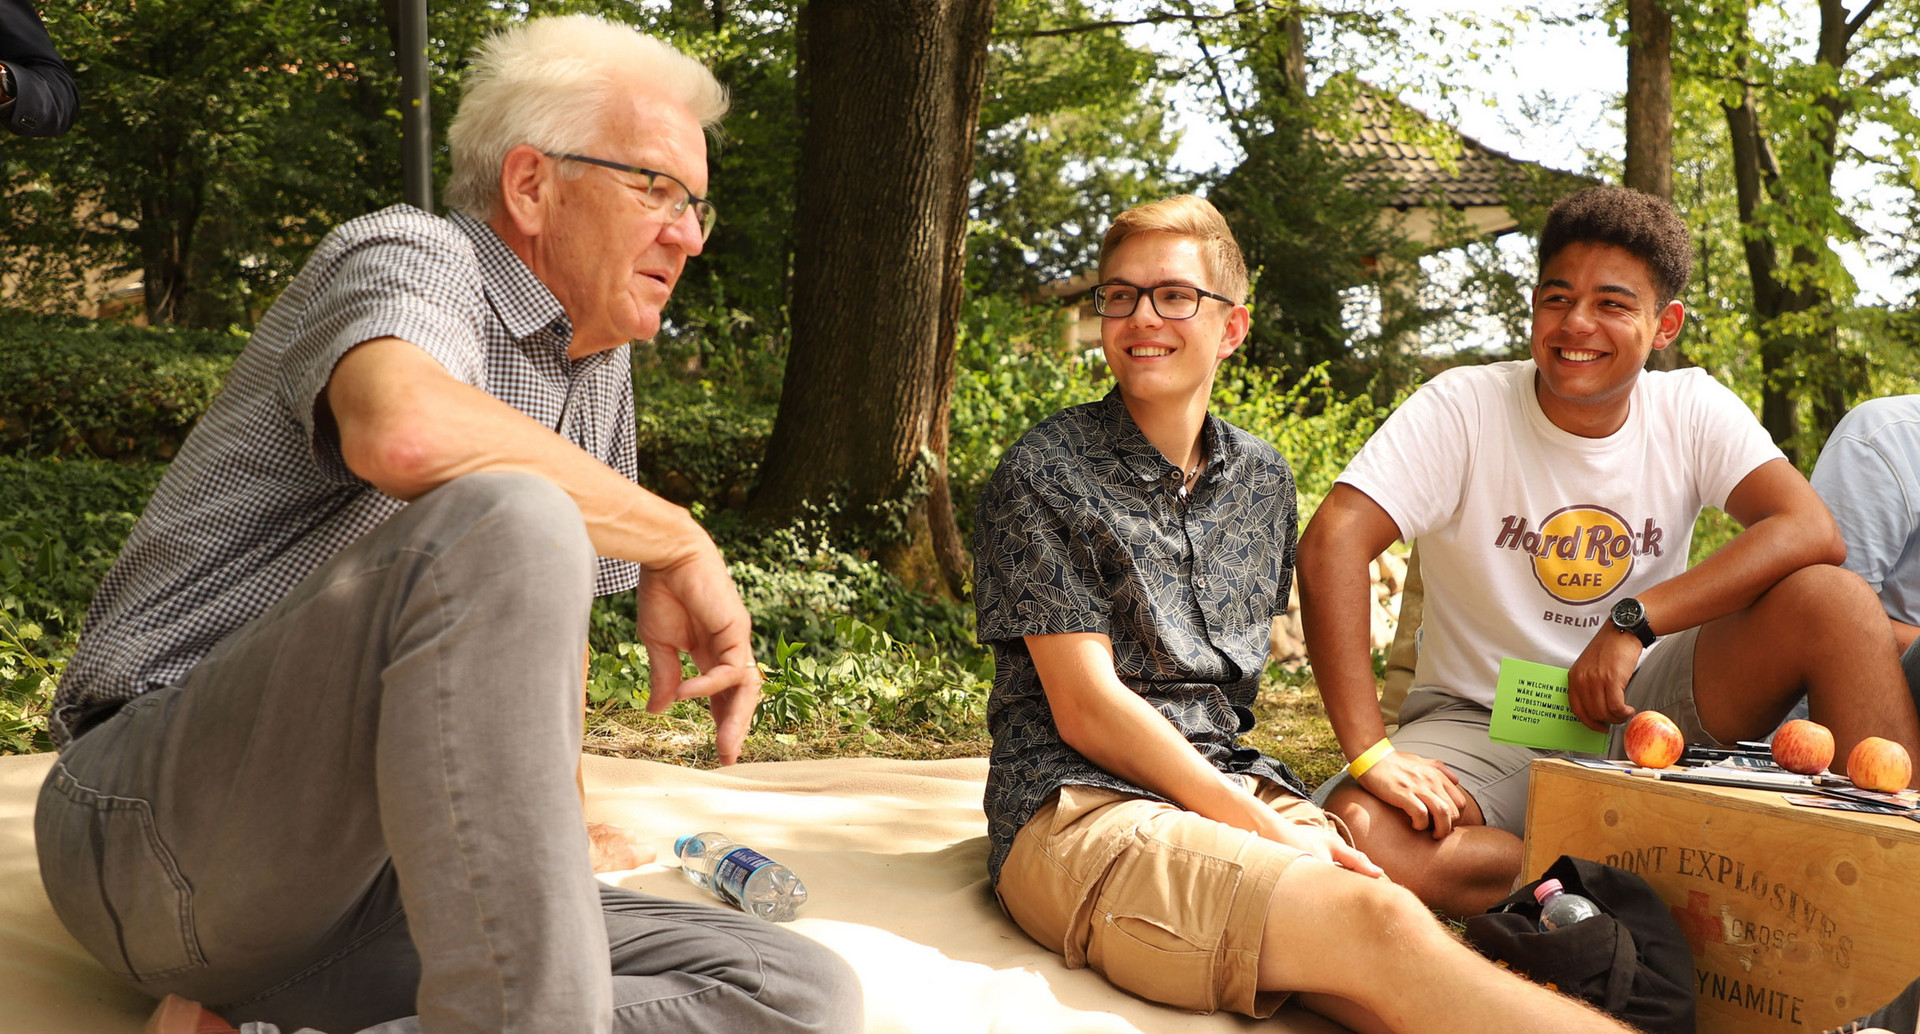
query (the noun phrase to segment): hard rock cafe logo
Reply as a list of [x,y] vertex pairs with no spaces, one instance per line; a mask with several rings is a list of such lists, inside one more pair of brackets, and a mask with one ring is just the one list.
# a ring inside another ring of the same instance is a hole
[[1504,516],[1494,547],[1519,551],[1531,556],[1533,572],[1544,590],[1556,599],[1574,605],[1594,603],[1613,593],[1627,578],[1637,557],[1649,554],[1661,556],[1664,532],[1648,517],[1642,530],[1635,532],[1622,517],[1607,508],[1591,505],[1573,505],[1553,512],[1534,530],[1527,518],[1517,515]]

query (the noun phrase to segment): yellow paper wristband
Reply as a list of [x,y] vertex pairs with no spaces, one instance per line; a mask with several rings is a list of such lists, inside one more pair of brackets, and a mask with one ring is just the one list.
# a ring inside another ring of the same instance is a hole
[[1395,749],[1388,738],[1383,737],[1380,741],[1371,746],[1347,765],[1346,769],[1349,775],[1356,779],[1362,776],[1381,760],[1394,753]]

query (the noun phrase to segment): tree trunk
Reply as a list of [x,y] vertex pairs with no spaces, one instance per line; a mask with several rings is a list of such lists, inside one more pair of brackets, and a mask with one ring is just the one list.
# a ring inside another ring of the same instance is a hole
[[800,49],[804,116],[796,210],[791,341],[782,395],[754,507],[776,517],[836,499],[844,505],[843,521],[868,535],[886,566],[917,586],[960,594],[970,567],[956,527],[946,477],[947,425],[955,376],[956,325],[960,314],[973,149],[995,0],[812,0],[803,11]]
[[[1771,237],[1763,232],[1746,232],[1742,244],[1750,279],[1756,328],[1760,330],[1762,385],[1761,422],[1775,442],[1787,445],[1798,431],[1796,407],[1785,380],[1785,372],[1791,361],[1791,344],[1765,330],[1772,318],[1784,310],[1783,287],[1777,280],[1778,254]],[[1757,231],[1760,207],[1764,202],[1764,180],[1778,175],[1769,143],[1761,132],[1753,90],[1748,86],[1737,104],[1722,104],[1729,131],[1738,215],[1742,226]]]
[[1627,57],[1625,186],[1669,200],[1673,198],[1671,20],[1661,0],[1628,0],[1628,46]]
[[[1806,245],[1795,245],[1783,260],[1764,206],[1789,212],[1811,199],[1788,197],[1781,168],[1762,124],[1753,87],[1749,82],[1737,103],[1722,103],[1729,131],[1739,217],[1743,228],[1743,249],[1749,273],[1762,370],[1762,424],[1791,461],[1799,462],[1800,396],[1807,395],[1823,436],[1845,411],[1848,395],[1864,375],[1857,362],[1842,354],[1832,291],[1818,276],[1798,273],[1816,267],[1819,257]],[[1837,161],[1838,127],[1848,102],[1831,93],[1817,99],[1826,116],[1807,129],[1817,173],[1818,201],[1833,205],[1831,178]],[[1834,0],[1820,0],[1821,24],[1817,61],[1830,66],[1836,78],[1849,57],[1848,44],[1872,11],[1849,23],[1845,10]],[[1740,54],[1735,65],[1745,79],[1748,61]],[[1744,23],[1736,37],[1744,45],[1747,34]],[[1793,319],[1804,314],[1813,314],[1814,320]]]
[[143,271],[144,310],[150,326],[185,325],[190,321],[194,273],[194,236],[203,205],[205,185],[193,160],[177,151],[164,149],[155,159],[160,175],[140,199],[141,223],[138,231]]
[[[1626,186],[1672,201],[1673,196],[1671,19],[1662,0],[1628,0],[1627,83],[1625,98],[1626,152],[1624,177]],[[1670,347],[1650,353],[1648,364],[1650,369],[1673,370],[1683,365],[1682,340]]]

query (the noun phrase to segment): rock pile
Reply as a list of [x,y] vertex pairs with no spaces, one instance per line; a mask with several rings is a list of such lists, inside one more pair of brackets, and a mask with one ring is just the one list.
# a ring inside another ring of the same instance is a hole
[[[1390,649],[1395,636],[1401,594],[1406,580],[1406,557],[1388,551],[1371,562],[1373,589],[1371,601],[1370,648],[1376,652]],[[1291,592],[1286,616],[1274,618],[1270,641],[1270,658],[1283,663],[1304,662],[1307,656],[1301,622],[1301,607],[1296,580]]]

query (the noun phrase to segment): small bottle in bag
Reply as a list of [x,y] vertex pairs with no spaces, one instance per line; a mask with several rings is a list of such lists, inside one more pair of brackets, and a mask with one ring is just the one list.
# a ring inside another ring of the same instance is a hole
[[1555,930],[1602,914],[1598,906],[1588,898],[1565,891],[1559,879],[1547,879],[1535,888],[1534,895],[1537,902],[1543,907],[1538,926],[1543,931]]
[[688,879],[696,885],[708,889],[722,902],[773,922],[790,922],[807,899],[807,890],[798,877],[787,867],[718,833],[702,832],[678,837],[673,848]]

